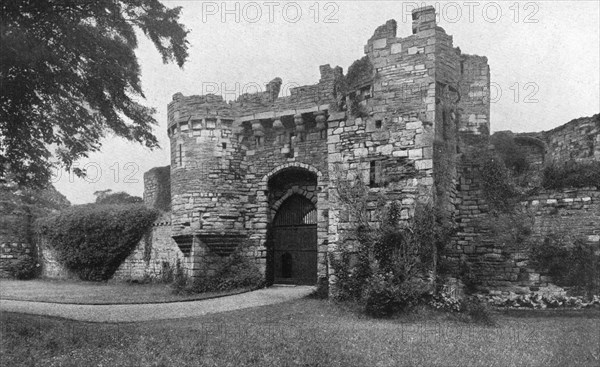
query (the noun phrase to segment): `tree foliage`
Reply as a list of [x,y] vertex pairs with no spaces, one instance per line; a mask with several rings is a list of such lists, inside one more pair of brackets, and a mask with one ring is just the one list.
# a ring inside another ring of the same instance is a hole
[[[0,180],[4,180],[10,170],[20,185],[43,186],[48,182],[54,160],[69,170],[76,160],[100,149],[100,140],[107,132],[153,149],[158,146],[157,139],[152,133],[152,126],[157,123],[153,116],[154,110],[137,102],[144,97],[140,80],[140,67],[134,52],[137,46],[136,28],[141,30],[154,44],[165,63],[174,62],[181,67],[187,59],[187,30],[179,22],[180,8],[169,9],[156,0],[100,0],[88,1],[66,0],[3,0],[0,6],[0,41],[2,45],[0,58]],[[78,174],[85,174],[81,170],[73,169]],[[57,148],[52,157],[51,147]]]
[[96,195],[96,199],[95,203],[105,205],[117,205],[138,204],[143,202],[143,199],[141,197],[133,196],[125,192],[118,192],[114,193],[109,189],[107,190],[97,191],[93,193]]

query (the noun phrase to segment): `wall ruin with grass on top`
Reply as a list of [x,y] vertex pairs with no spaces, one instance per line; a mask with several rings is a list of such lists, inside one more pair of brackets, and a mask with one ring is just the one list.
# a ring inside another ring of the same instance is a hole
[[[529,258],[529,245],[534,241],[542,241],[544,237],[551,236],[555,233],[568,233],[585,238],[589,242],[598,246],[600,251],[600,190],[596,188],[566,188],[558,190],[545,190],[539,189],[521,198],[512,211],[498,214],[492,211],[490,203],[486,201],[481,178],[481,167],[464,157],[461,163],[456,216],[458,228],[445,254],[455,274],[462,273],[465,278],[469,270],[480,291],[526,293],[550,286],[551,278],[538,272],[532,265]],[[522,226],[524,233],[523,243],[497,236],[494,231],[503,231],[508,232]],[[460,269],[461,264],[467,269]],[[504,243],[498,239],[503,238]]]

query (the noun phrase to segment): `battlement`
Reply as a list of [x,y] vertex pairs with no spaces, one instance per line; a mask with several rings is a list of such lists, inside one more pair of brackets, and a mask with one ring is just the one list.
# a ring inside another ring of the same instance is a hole
[[[329,108],[329,104],[336,101],[334,84],[343,77],[343,70],[339,67],[333,68],[329,65],[321,65],[320,70],[321,78],[317,84],[294,87],[285,92],[290,95],[280,96],[283,80],[278,77],[266,84],[265,90],[254,93],[245,93],[237,97],[234,101],[226,102],[222,96],[212,94],[187,96],[177,93],[173,95],[173,100],[168,106],[168,122],[169,136],[174,136],[183,131],[207,128],[206,120],[214,119],[219,120],[243,122],[264,118],[274,118],[284,116],[292,117],[298,113],[311,112]],[[209,128],[215,128],[211,123]]]
[[436,26],[436,14],[434,6],[427,6],[412,10],[412,29],[414,35],[420,32],[435,28]]
[[[365,56],[353,63],[345,74],[340,66],[320,65],[320,79],[314,84],[286,89],[282,79],[278,77],[267,83],[262,91],[242,94],[230,102],[217,95],[187,96],[177,92],[168,107],[168,126],[171,143],[171,197],[173,238],[183,253],[193,258],[192,273],[199,271],[221,253],[221,248],[232,248],[242,240],[253,242],[252,255],[266,271],[269,231],[278,212],[291,197],[303,212],[301,219],[318,227],[313,235],[319,274],[326,275],[328,243],[335,245],[352,223],[330,185],[333,179],[358,177],[373,190],[401,203],[401,219],[409,219],[414,212],[414,201],[435,191],[437,205],[451,213],[454,207],[456,171],[453,159],[460,141],[455,131],[484,131],[489,122],[489,69],[485,58],[462,54],[442,28],[436,26],[433,6],[413,11],[413,33],[402,38],[397,37],[397,22],[391,19],[376,29],[364,47]],[[448,179],[437,182],[433,171],[441,172]],[[434,150],[434,141],[443,143]]]

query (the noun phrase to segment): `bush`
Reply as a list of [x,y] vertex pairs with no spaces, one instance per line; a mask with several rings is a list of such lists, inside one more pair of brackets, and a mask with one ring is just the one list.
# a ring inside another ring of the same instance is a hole
[[327,277],[319,277],[317,285],[317,289],[307,297],[317,299],[327,299],[329,296],[329,281]]
[[523,173],[529,169],[529,163],[527,159],[527,154],[524,148],[517,144],[513,134],[509,132],[496,132],[490,137],[490,141],[494,146],[495,150],[497,151],[505,166],[517,174]]
[[166,283],[172,283],[174,280],[176,268],[175,270],[168,261],[163,261],[162,264],[161,278],[161,282]]
[[429,306],[430,306],[439,311],[452,312],[461,312],[461,300],[447,293],[447,292],[442,291],[433,295],[428,302]]
[[357,252],[350,252],[346,249],[342,250],[337,259],[334,254],[329,254],[331,267],[334,271],[336,279],[335,284],[333,298],[339,301],[359,301],[362,297],[364,289],[368,280],[372,276],[372,271],[369,256],[369,251],[360,243],[359,248]]
[[561,294],[549,294],[541,295],[537,293],[531,293],[515,296],[507,296],[503,297],[499,296],[488,296],[486,301],[491,305],[497,307],[523,309],[521,308],[542,309],[573,308],[577,309],[582,308],[600,307],[600,297],[596,295],[586,300],[584,297],[578,296],[568,296]]
[[417,204],[414,217],[407,222],[400,222],[400,205],[396,202],[392,202],[385,211],[380,229],[369,229],[359,226],[356,231],[358,247],[354,253],[342,248],[338,257],[331,256],[330,263],[336,277],[333,299],[345,301],[355,301],[362,305],[365,312],[373,317],[387,317],[397,313],[407,312],[420,301],[423,295],[429,291],[429,285],[421,279],[433,269],[434,248],[438,241],[435,225],[434,211],[430,204],[424,203]]
[[256,264],[245,255],[241,248],[240,248],[221,263],[216,271],[212,274],[206,273],[192,279],[187,279],[181,271],[176,272],[174,286],[175,292],[192,294],[210,292],[226,291],[245,288],[256,289],[263,287],[265,283],[264,278]]
[[600,188],[600,162],[597,161],[585,163],[571,161],[566,163],[563,165],[551,165],[545,168],[543,172],[543,177],[542,186],[548,189],[553,189],[591,187]]
[[26,280],[35,278],[37,276],[38,272],[39,265],[35,259],[31,256],[26,255],[22,255],[10,263],[8,270],[11,276],[17,279],[22,280]]
[[150,227],[158,215],[158,211],[139,205],[101,205],[89,204],[70,208],[56,214],[40,219],[37,224],[37,231],[48,240],[51,247],[56,252],[57,260],[69,270],[75,273],[83,280],[90,280],[97,281],[110,279],[119,266],[132,251]]
[[519,193],[512,179],[510,170],[506,166],[501,157],[489,151],[479,152],[478,160],[481,168],[481,177],[483,194],[491,209],[503,212],[511,211],[519,200]]
[[426,285],[417,279],[412,279],[403,281],[398,279],[391,273],[384,274],[379,273],[369,279],[365,290],[364,301],[364,309],[366,313],[374,317],[388,317],[400,313],[405,313],[409,311],[422,300],[425,293]]
[[568,287],[576,294],[585,294],[589,297],[600,294],[600,254],[598,254],[598,246],[588,242],[583,238],[579,237],[573,238],[563,234],[550,234],[541,241],[533,246],[531,250],[531,258],[537,266],[540,272],[546,273],[552,277],[554,283],[559,286]]
[[141,197],[133,196],[125,192],[120,192],[112,193],[111,190],[107,190],[94,193],[97,195],[95,203],[105,205],[117,205],[136,204],[144,202]]
[[176,294],[182,291],[185,287],[188,281],[188,278],[185,272],[185,271],[181,265],[180,259],[178,258],[176,262],[175,271],[174,269],[173,277],[173,281],[172,285],[174,290]]

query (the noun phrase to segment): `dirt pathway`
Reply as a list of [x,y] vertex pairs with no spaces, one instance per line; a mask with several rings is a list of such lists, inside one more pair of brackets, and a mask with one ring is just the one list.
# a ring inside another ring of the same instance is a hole
[[131,322],[196,317],[208,314],[280,303],[301,298],[311,293],[315,288],[310,286],[282,287],[275,286],[268,288],[241,294],[212,299],[195,301],[151,304],[103,305],[86,305],[64,304],[6,300],[0,300],[0,312],[13,312],[60,317],[82,321],[99,322]]

